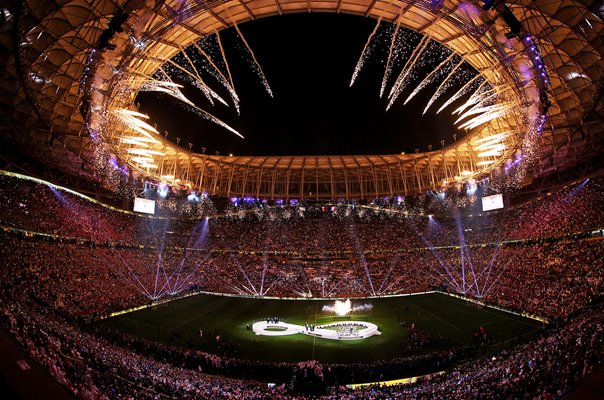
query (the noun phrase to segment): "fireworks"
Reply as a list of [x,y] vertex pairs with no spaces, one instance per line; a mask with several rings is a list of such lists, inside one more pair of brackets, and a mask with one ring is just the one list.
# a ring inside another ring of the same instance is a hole
[[425,114],[430,107],[439,97],[442,94],[449,88],[448,84],[452,81],[455,74],[460,68],[464,64],[464,60],[460,58],[459,62],[456,65],[448,75],[442,82],[428,102],[422,113]]
[[[239,105],[239,98],[235,90],[233,80],[231,76],[229,66],[221,43],[219,34],[217,32],[215,35],[206,38],[198,42],[193,44],[192,49],[194,50],[192,58],[198,62],[193,62],[194,68],[198,64],[205,67],[204,70],[210,74],[227,90],[237,112],[239,114],[240,110]],[[210,48],[213,42],[212,38],[216,38],[219,47],[223,62],[228,73],[229,79],[227,80],[225,76],[216,63],[208,53],[203,47]],[[196,53],[200,54],[203,57],[196,57]],[[199,84],[194,81],[195,87]]]
[[188,106],[189,110],[206,119],[222,127],[240,137],[243,138],[245,137],[236,130],[206,111],[192,104]]
[[[426,95],[429,100],[423,107],[423,112],[456,108],[456,128],[468,130],[466,137],[448,149],[443,140],[442,161],[432,152],[411,157],[400,157],[401,185],[390,185],[391,195],[465,183],[470,179],[503,171],[517,183],[527,170],[522,165],[535,158],[541,133],[544,127],[544,88],[535,81],[545,72],[543,62],[536,52],[531,53],[516,46],[515,54],[490,46],[494,33],[486,30],[479,9],[473,18],[474,28],[467,26],[476,46],[458,42],[468,31],[460,31],[458,36],[448,37],[447,32],[429,29],[427,24],[421,35],[404,27],[403,18],[387,22],[380,19],[373,26],[352,73],[350,85],[354,84],[369,58],[377,56],[385,69],[378,74],[379,96],[384,97],[387,111],[401,98],[401,106]],[[153,36],[141,32],[127,49],[137,48],[131,58],[120,63],[121,53],[106,53],[101,60],[108,61],[103,74],[97,74],[82,86],[90,105],[86,123],[89,130],[97,133],[102,144],[94,147],[92,158],[107,166],[108,180],[120,181],[110,169],[131,168],[128,172],[158,178],[167,173],[174,175],[173,182],[191,187],[212,184],[214,192],[251,190],[262,195],[261,190],[247,189],[248,173],[239,168],[246,159],[228,160],[234,163],[228,185],[223,185],[226,168],[215,168],[205,155],[195,155],[170,144],[146,115],[133,106],[137,92],[153,92],[240,137],[241,133],[214,116],[210,106],[228,105],[239,112],[239,100],[227,58],[221,35],[210,27],[204,27],[198,36],[187,35],[189,47],[183,48],[175,36],[172,48],[179,53],[167,60],[150,45],[155,41],[161,43],[163,32]],[[232,35],[238,49],[269,95],[274,95],[257,58],[234,18],[226,18],[224,34]],[[451,12],[467,23],[470,8],[460,6]],[[476,140],[507,130],[507,135],[482,142]],[[367,285],[379,291],[380,282],[367,275]],[[380,181],[395,181],[389,173],[385,178],[374,179],[376,196]],[[532,38],[522,37],[521,42],[530,48],[536,48]],[[197,104],[189,89],[197,91],[204,104]],[[289,211],[282,218],[296,218],[296,211]],[[266,221],[276,218],[272,213],[262,214]],[[462,153],[455,167],[453,152]],[[264,178],[261,171],[258,181],[259,188]],[[361,184],[361,197],[368,193]],[[446,38],[446,46],[435,41]],[[364,178],[365,170],[359,172],[359,180]],[[417,186],[410,175],[417,174]],[[232,191],[230,181],[239,187]],[[417,161],[417,167],[406,167]],[[108,162],[113,159],[115,168]]]
[[143,139],[152,143],[161,143],[156,139],[154,138],[152,134],[158,134],[156,128],[148,124],[143,120],[150,118],[146,115],[132,110],[126,109],[115,109],[111,112],[119,118],[122,123],[128,128],[134,131],[143,135]]
[[476,84],[482,80],[483,82],[477,84],[480,85],[486,82],[481,75],[476,75],[471,79],[464,85],[452,96],[437,110],[437,114],[454,102],[460,98],[473,89]]
[[448,57],[423,79],[420,83],[415,89],[408,97],[403,104],[407,104],[416,94],[433,81],[433,79],[446,72],[444,66],[448,65],[455,55],[454,53],[448,56]]
[[[204,76],[211,75],[228,93],[235,108],[239,114],[239,97],[235,91],[233,81],[220,37],[217,33],[212,37],[207,37],[183,50],[156,70],[152,77],[139,75],[125,79],[123,84],[116,86],[116,100],[131,96],[131,87],[138,87],[138,92],[152,92],[172,97],[185,109],[209,121],[242,138],[245,137],[235,129],[186,97],[181,90],[184,86],[173,81],[173,77],[186,82],[200,90],[211,105],[216,101],[225,105],[229,104],[205,82]],[[145,114],[123,106],[114,107],[105,115],[101,113],[96,114],[93,122],[98,128],[99,145],[95,147],[96,171],[102,171],[106,181],[121,181],[113,178],[115,174],[106,166],[111,156],[102,138],[112,137],[112,143],[116,145],[124,159],[138,170],[143,170],[148,174],[154,171],[161,174],[162,166],[167,155],[166,146],[160,138],[158,129],[149,123],[150,117]],[[259,76],[268,93],[272,96],[272,91],[253,52],[239,28],[235,26],[235,30],[244,45],[253,69]],[[126,129],[108,131],[111,121],[117,121]],[[221,55],[215,59],[211,54],[211,49],[214,42]],[[170,207],[171,200],[159,203],[159,207]],[[193,208],[189,205],[190,210],[182,210],[187,214],[194,213]],[[227,78],[220,68],[220,63],[226,71]],[[121,185],[111,184],[116,187]]]
[[380,90],[380,98],[382,97],[392,70],[392,62],[391,64],[393,52],[394,51],[395,56],[400,53],[394,50],[397,42],[398,34],[401,25],[397,23],[395,27],[394,31],[392,35],[386,66],[384,73]]
[[222,60],[224,64],[229,78],[230,85],[234,90],[234,84],[232,76],[230,70],[229,66],[222,43],[219,32],[216,32],[215,35],[220,51],[222,58]]
[[253,69],[259,77],[268,94],[273,98],[273,93],[263,72],[261,67],[256,58],[254,53],[237,25],[234,25],[235,30],[241,39],[251,58],[251,64]]
[[413,71],[418,60],[430,42],[428,38],[424,36],[414,50],[401,71],[390,91],[389,96],[389,102],[386,109],[390,109],[396,100],[406,87],[411,80]]
[[363,67],[365,61],[370,55],[372,51],[375,47],[375,44],[372,44],[372,40],[374,37],[381,23],[382,20],[380,16],[373,30],[369,36],[367,41],[363,49],[360,57],[355,67],[349,86],[353,85],[359,73]]
[[332,306],[326,305],[322,306],[322,311],[325,312],[333,313],[339,316],[344,316],[349,314],[355,312],[369,311],[373,309],[373,304],[364,304],[356,306],[353,306],[349,298],[344,301],[336,300]]
[[[215,98],[224,104],[227,103],[222,99],[208,86],[204,82],[199,75],[195,68],[195,73],[190,72],[188,69],[182,66],[173,60],[169,60],[167,65],[159,71],[164,74],[169,79],[170,79],[168,75],[165,71],[169,71],[173,73],[177,70],[176,75],[181,77],[184,80],[188,81],[200,90],[213,106],[213,99]],[[181,95],[174,96],[181,100],[185,97]],[[188,100],[184,102],[187,102],[191,103]],[[179,57],[174,57],[177,59]]]
[[[509,129],[507,133],[484,143],[479,142],[469,150],[477,160],[473,163],[474,168],[467,175],[455,177],[454,181],[464,181],[484,172],[492,171],[495,165],[501,165],[501,158],[508,157],[520,146],[523,153],[534,154],[536,137],[540,131],[538,119],[539,113],[536,108],[525,110],[522,94],[518,95],[517,85],[496,76],[490,81],[471,67],[463,57],[423,35],[418,41],[405,41],[405,43],[414,42],[413,49],[388,92],[388,82],[396,67],[396,61],[406,49],[406,45],[400,45],[397,37],[406,35],[406,30],[397,24],[390,24],[390,33],[388,44],[380,43],[388,50],[385,68],[380,87],[380,98],[384,93],[388,93],[386,110],[390,109],[398,99],[413,82],[418,82],[415,87],[407,96],[403,104],[407,104],[420,92],[431,86],[437,86],[423,110],[424,114],[442,97],[454,88],[455,92],[439,107],[436,114],[463,98],[467,99],[452,112],[460,116],[454,124],[460,129],[464,129],[479,137],[483,137],[503,129]],[[369,37],[353,73],[352,86],[360,70],[370,54],[374,52],[378,42],[380,20]],[[531,157],[521,157],[518,162],[512,163],[516,182],[524,175],[522,164],[526,164]],[[521,133],[520,126],[529,126],[525,133]],[[534,48],[534,43],[527,41],[529,48]],[[530,84],[526,95],[531,96]],[[523,76],[530,72],[525,69]],[[425,75],[419,75],[426,71]]]

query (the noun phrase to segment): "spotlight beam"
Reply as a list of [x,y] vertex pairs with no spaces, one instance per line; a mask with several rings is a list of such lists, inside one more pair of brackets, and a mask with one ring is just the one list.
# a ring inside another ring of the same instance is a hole
[[386,284],[390,277],[395,266],[396,262],[398,262],[400,258],[399,257],[395,257],[390,263],[390,267],[380,286],[378,290],[378,294],[381,294],[385,292],[382,290],[385,284]]
[[[467,289],[475,293],[472,288],[476,283],[476,275],[471,258],[467,249],[468,248],[466,243],[465,238],[461,224],[460,215],[458,210],[456,210],[455,215],[455,220],[458,233],[458,238],[460,242],[461,261],[462,273],[462,278],[464,293],[465,294],[466,285],[467,285],[465,277],[465,259],[467,259],[474,281]],[[465,252],[465,257],[463,256]]]
[[[136,288],[144,295],[150,299],[153,299],[153,297],[146,287],[132,270],[127,262],[126,262],[121,254],[115,250],[113,250],[113,253],[117,255],[120,259],[128,271],[128,272],[132,278],[134,278],[135,282],[139,284],[141,288]],[[129,281],[128,279],[127,282],[132,285]]]
[[482,291],[479,291],[479,297],[483,297],[485,294],[485,289],[489,281],[492,268],[499,252],[500,248],[498,244],[487,267],[482,271],[486,273],[484,281],[483,279],[484,283],[482,289]]
[[369,285],[371,294],[375,296],[375,291],[373,283],[366,260],[363,249],[357,234],[356,229],[356,225],[350,225],[350,233],[354,241],[356,250],[359,257],[359,264],[363,269]]
[[300,276],[302,280],[303,285],[307,288],[309,294],[310,293],[312,292],[308,283],[307,277],[305,272],[300,262],[298,262],[297,264],[296,262],[296,267]]
[[[230,254],[231,258],[235,263],[248,284],[253,290],[249,291],[252,292],[257,295],[259,293],[258,292],[251,281],[249,277],[239,262],[233,254]],[[243,285],[242,285],[242,286],[246,287]]]
[[449,278],[449,282],[461,293],[463,292],[460,285],[445,263],[435,249],[431,242],[411,223],[409,225],[420,239],[426,244],[426,247],[430,249],[433,256],[435,257],[439,264],[447,274]]

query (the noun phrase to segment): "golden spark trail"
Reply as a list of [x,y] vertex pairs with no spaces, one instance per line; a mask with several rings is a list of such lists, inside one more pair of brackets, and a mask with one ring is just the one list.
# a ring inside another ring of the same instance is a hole
[[[227,104],[221,98],[202,81],[199,81],[195,75],[171,59],[169,59],[168,62],[171,65],[175,67],[190,77],[195,85],[197,87],[204,93],[205,97],[209,99],[213,96],[221,100],[221,102]],[[163,73],[168,75],[165,72]]]
[[[193,103],[189,100],[177,89],[171,94],[186,104],[186,107],[190,107],[190,110],[210,121],[230,131],[240,137],[244,138],[240,133],[230,126],[210,113],[200,108]],[[126,112],[120,111],[116,113],[120,116]],[[138,113],[142,116],[149,118],[143,114]],[[131,114],[133,112],[127,111]],[[161,71],[166,74],[162,69]]]
[[159,143],[152,135],[152,133],[158,134],[158,131],[152,126],[138,118],[146,119],[150,118],[146,115],[132,110],[124,109],[115,109],[110,112],[119,118],[122,123],[129,128],[143,135],[154,142]]
[[[215,64],[211,58],[198,44],[194,42],[193,45],[200,54],[208,61],[212,68],[208,72],[214,76],[217,80],[220,83],[226,88],[230,95],[233,101],[235,106],[238,111],[238,104],[239,100],[237,94],[232,86],[227,80],[220,70]],[[225,101],[220,98],[219,99],[223,104],[228,105]]]
[[207,88],[206,90],[205,90],[201,88],[204,93],[213,107],[214,103],[214,102],[209,90],[208,91],[209,87],[205,83],[201,77],[198,70],[197,69],[194,64],[189,57],[186,52],[185,49],[181,49],[181,53],[185,58],[191,67],[194,72],[194,74],[202,86],[202,87]]
[[233,80],[229,66],[222,43],[219,32],[215,32],[216,36],[219,47],[226,69],[229,79],[232,88],[235,89],[234,83]]
[[484,101],[481,101],[481,102],[468,110],[455,121],[454,124],[456,124],[468,117],[474,115],[482,113],[499,107],[503,104],[514,104],[510,102],[496,104],[492,105],[483,105]]
[[407,85],[406,79],[409,75],[411,71],[414,67],[416,63],[423,53],[430,41],[426,36],[423,36],[417,46],[412,53],[410,58],[407,61],[396,80],[389,94],[389,102],[387,106],[386,110],[389,110],[399,96]]
[[189,105],[191,108],[191,110],[204,118],[224,128],[242,138],[245,138],[238,131],[231,127],[227,124],[210,113],[200,108],[193,104],[194,105]]
[[359,59],[355,67],[349,86],[351,87],[354,83],[363,66],[365,61],[369,54],[368,50],[370,43],[375,35],[377,30],[381,23],[382,17],[379,17],[375,26],[373,30],[369,36],[367,41],[362,51]]
[[230,87],[228,89],[235,106],[238,116],[240,114],[239,101],[238,95],[237,95],[234,83],[224,49],[220,37],[219,32],[216,32],[216,36],[219,47],[225,66],[229,79],[230,83]]
[[445,85],[446,85],[449,80],[450,80],[457,70],[461,67],[464,62],[463,57],[459,62],[448,75],[439,86],[433,95],[428,102],[422,114],[422,115],[425,114],[430,107],[439,97],[446,89]]
[[252,59],[253,63],[253,67],[256,71],[260,78],[266,90],[272,99],[273,94],[271,89],[265,76],[260,65],[257,60],[252,50],[239,28],[237,24],[235,24],[234,27],[248,51]]
[[424,78],[416,88],[408,97],[403,104],[406,104],[418,93],[426,86],[430,83],[435,75],[439,72],[441,68],[449,62],[456,54],[453,52],[442,62]]
[[219,75],[211,74],[214,75],[220,82],[226,81],[226,78],[222,72],[207,53],[197,44],[199,43],[193,43],[193,45],[200,54],[208,61],[215,73]]
[[397,23],[392,37],[387,60],[386,66],[383,77],[381,85],[380,94],[380,98],[382,98],[388,80],[391,74],[392,68],[391,64],[391,60],[393,52],[393,48],[394,48],[400,27],[400,23]]
[[467,121],[463,124],[459,126],[459,129],[465,129],[463,128],[471,129],[491,120],[502,116],[509,112],[509,111],[516,103],[506,103],[495,106],[485,107],[479,111],[483,113]]
[[[161,67],[159,70],[164,76],[167,81],[166,83],[171,83],[172,87],[170,88],[170,92],[167,93],[180,100],[188,104],[193,105],[193,102],[186,98],[179,88],[183,86],[175,84],[167,73]],[[205,93],[207,91],[206,97],[210,96],[215,98],[223,104],[226,105],[228,104],[217,94],[208,86],[201,81],[194,80],[193,84]]]
[[479,74],[474,77],[469,81],[452,96],[438,109],[437,114],[441,112],[442,110],[461,97],[468,91],[475,82],[477,80],[483,77]]
[[481,96],[483,96],[487,93],[491,91],[492,89],[485,88],[485,86],[488,82],[486,80],[479,85],[479,86],[465,103],[453,112],[452,114],[460,114],[469,107],[481,101]]
[[[498,92],[495,87],[481,94],[474,99],[474,105],[462,114],[455,123],[456,124],[469,116],[477,114],[485,111],[488,109],[492,110],[501,104],[489,105],[486,103],[490,102],[494,97],[495,99],[511,87],[507,85],[500,87]],[[501,103],[511,105],[511,102]],[[468,126],[468,123],[463,124]]]
[[172,82],[163,81],[159,80],[151,79],[142,83],[138,91],[141,92],[147,92],[151,91],[162,92],[172,94],[174,89],[178,87],[183,87],[179,85]]
[[[183,86],[178,85],[178,87],[172,87],[171,93],[170,91],[169,94],[185,103],[190,105],[194,105],[194,103],[184,96],[184,94],[180,91],[179,87]],[[167,73],[161,68],[160,69],[160,70],[168,81],[172,84],[173,82]],[[209,88],[207,89],[211,92],[214,92]]]

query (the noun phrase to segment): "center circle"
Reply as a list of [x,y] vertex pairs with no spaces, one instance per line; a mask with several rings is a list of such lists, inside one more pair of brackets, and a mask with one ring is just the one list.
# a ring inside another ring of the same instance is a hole
[[251,328],[256,335],[267,336],[286,336],[300,334],[326,339],[335,340],[355,340],[366,339],[375,335],[381,335],[377,325],[366,321],[345,321],[316,326],[307,324],[303,326],[275,320],[266,320],[264,321],[258,321],[253,324]]

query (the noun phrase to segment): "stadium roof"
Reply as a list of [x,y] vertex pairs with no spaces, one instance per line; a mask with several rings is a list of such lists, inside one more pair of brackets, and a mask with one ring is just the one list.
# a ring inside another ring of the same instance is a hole
[[[29,0],[10,8],[3,8],[0,47],[4,55],[1,103],[5,126],[3,133],[29,154],[67,172],[98,180],[99,143],[91,132],[100,132],[101,144],[138,175],[199,188],[218,195],[250,195],[275,198],[362,198],[420,192],[449,183],[488,176],[508,163],[524,149],[522,135],[530,128],[524,108],[540,102],[540,110],[547,111],[547,121],[535,142],[533,176],[542,176],[571,166],[602,152],[604,108],[601,99],[604,69],[602,36],[604,11],[599,1],[554,0],[505,2],[495,1],[491,10],[466,7],[470,2],[482,7],[481,1],[433,0],[380,1],[374,0],[294,1],[277,0],[155,1],[130,0],[120,4],[113,1],[63,1]],[[478,70],[504,99],[522,108],[477,127],[452,145],[425,153],[379,155],[238,157],[197,154],[168,141],[160,135],[152,135],[154,154],[145,164],[135,160],[122,139],[133,131],[111,115],[111,110],[136,110],[133,103],[139,88],[170,58],[204,37],[222,29],[254,19],[294,12],[342,12],[397,22],[447,46]],[[530,35],[539,49],[548,77],[546,83],[547,99],[527,96],[526,86],[538,88],[540,84],[523,80],[520,63],[531,63],[520,39]],[[503,130],[517,132],[506,140],[505,152],[487,160],[480,158],[479,145]]]

